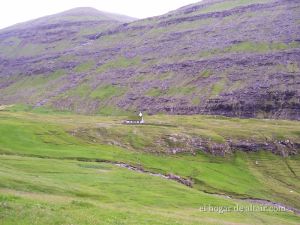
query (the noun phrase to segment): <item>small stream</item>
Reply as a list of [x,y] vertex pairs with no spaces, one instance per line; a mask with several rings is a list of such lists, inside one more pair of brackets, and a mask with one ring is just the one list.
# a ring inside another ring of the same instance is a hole
[[[166,179],[173,180],[186,186],[192,188],[193,186],[193,181],[189,179],[184,178],[177,175],[171,174],[163,175],[165,174],[151,172],[146,170],[141,167],[138,167],[134,166],[124,163],[111,163],[119,167],[124,168],[141,173],[148,174],[152,176],[160,177],[164,179]],[[296,214],[300,215],[300,210],[277,202],[273,202],[269,200],[252,198],[235,198],[231,196],[221,194],[209,193],[205,192],[205,193],[220,197],[227,198],[239,201],[243,201],[256,204],[262,204],[260,205],[275,207],[279,209],[282,209],[282,211],[290,211],[295,213]]]
[[161,177],[161,178],[173,180],[186,186],[191,187],[192,187],[193,183],[190,179],[183,178],[179,176],[173,174],[169,174],[165,175],[164,174],[156,173],[144,170],[143,168],[136,167],[125,163],[114,163],[114,165],[131,170],[142,173],[151,175],[152,176]]
[[[119,167],[124,168],[141,173],[147,174],[153,176],[160,177],[164,179],[173,180],[188,187],[192,188],[193,186],[193,181],[189,179],[178,176],[170,173],[165,175],[160,173],[156,173],[149,171],[148,171],[141,167],[134,166],[124,163],[105,160],[92,160],[80,158],[64,158],[67,159],[76,160],[86,162],[93,162],[106,163],[114,165]],[[259,204],[267,206],[271,206],[283,209],[286,211],[290,211],[295,213],[296,214],[300,215],[300,211],[299,209],[284,205],[284,204],[276,202],[273,202],[269,200],[252,198],[237,198],[232,196],[224,195],[226,194],[221,194],[205,192],[205,193],[216,196],[235,200],[240,201],[251,202],[249,203]],[[8,153],[1,153],[4,155],[14,155],[30,157],[35,157],[43,159],[46,158],[48,159],[52,157],[45,157],[33,155],[14,154]]]

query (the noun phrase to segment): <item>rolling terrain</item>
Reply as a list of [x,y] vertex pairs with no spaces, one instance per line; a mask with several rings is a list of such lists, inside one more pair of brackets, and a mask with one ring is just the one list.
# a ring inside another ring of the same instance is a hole
[[[99,225],[144,225],[209,225],[253,225],[298,225],[300,220],[300,66],[300,2],[295,0],[204,0],[156,17],[141,19],[99,11],[92,8],[77,8],[19,24],[0,30],[0,225]],[[140,111],[144,112],[145,125],[127,125],[123,122],[132,118]]]
[[26,104],[35,107],[42,107],[87,114],[122,115],[139,109],[150,114],[160,113],[175,114],[215,114],[227,116],[296,119],[300,118],[299,87],[299,39],[300,3],[295,0],[265,0],[261,1],[239,0],[228,1],[205,1],[184,7],[161,16],[140,20],[122,16],[104,13],[90,8],[80,8],[17,25],[0,31],[0,104]]
[[[259,142],[260,137],[255,135],[257,129],[267,136],[281,136],[282,132],[299,141],[299,122],[232,119],[220,117],[196,116],[157,116],[147,117],[148,125],[140,126],[127,126],[120,123],[125,117],[84,116],[69,114],[42,113],[2,110],[0,114],[0,212],[1,224],[152,224],[298,224],[300,204],[299,155],[291,155],[283,158],[268,151],[247,152],[241,151],[228,152],[225,156],[213,156],[200,149],[178,153],[168,152],[168,149],[183,147],[180,136],[185,137],[192,128],[198,136],[207,135],[216,139],[224,138],[228,135],[234,137],[246,135]],[[269,208],[258,210],[262,207],[274,207],[274,203],[276,207],[283,206],[293,211],[273,211]],[[235,207],[257,207],[257,210],[232,211]],[[162,144],[158,137],[173,137]],[[149,151],[151,144],[156,145],[157,151]],[[182,183],[183,178],[191,183],[187,186]],[[154,130],[157,137],[149,136]],[[209,211],[209,207],[216,207],[214,211]],[[239,128],[242,123],[247,129]],[[200,211],[204,207],[207,211]],[[273,127],[276,123],[277,129]]]

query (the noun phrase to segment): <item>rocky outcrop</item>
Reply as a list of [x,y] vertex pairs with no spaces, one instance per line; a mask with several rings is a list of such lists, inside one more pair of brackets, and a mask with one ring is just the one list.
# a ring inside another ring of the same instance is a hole
[[263,141],[245,140],[226,140],[223,142],[218,142],[211,140],[207,140],[196,137],[192,137],[185,135],[177,135],[170,135],[166,136],[164,140],[167,144],[166,149],[167,147],[170,154],[176,154],[185,152],[189,152],[193,154],[200,150],[211,154],[216,155],[224,156],[228,154],[231,154],[236,151],[257,152],[263,150],[269,151],[275,154],[285,157],[298,154],[300,150],[300,143],[294,143],[289,140],[267,140]]

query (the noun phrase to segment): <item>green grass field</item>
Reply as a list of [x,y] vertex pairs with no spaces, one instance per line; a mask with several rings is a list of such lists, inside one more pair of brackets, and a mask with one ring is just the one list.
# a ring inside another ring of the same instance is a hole
[[[147,121],[152,125],[138,126],[128,126],[121,124],[123,117],[85,116],[64,114],[3,111],[0,115],[0,224],[153,224],[299,224],[300,217],[292,212],[203,212],[200,207],[208,206],[233,208],[237,205],[247,207],[253,203],[237,199],[244,198],[258,198],[280,203],[300,209],[300,184],[299,175],[300,171],[299,156],[291,156],[284,158],[262,150],[255,153],[236,152],[223,157],[206,154],[199,150],[195,155],[184,153],[174,155],[167,152],[167,148],[159,138],[167,135],[198,136],[222,143],[227,139],[250,139],[260,141],[264,139],[289,139],[299,143],[300,135],[300,122],[229,118],[206,116],[146,116]],[[122,162],[141,167],[148,171],[164,174],[172,173],[194,181],[193,189],[174,181],[118,167],[114,162]],[[227,198],[219,195],[228,195],[233,198]]]

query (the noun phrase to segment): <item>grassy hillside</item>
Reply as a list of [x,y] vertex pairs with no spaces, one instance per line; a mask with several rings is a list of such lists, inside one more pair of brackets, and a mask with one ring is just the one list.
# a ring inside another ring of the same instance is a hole
[[[101,12],[90,8],[79,8],[20,24],[0,31],[0,225],[64,225],[87,224],[135,225],[250,224],[297,225],[300,220],[300,120],[300,82],[299,1],[255,0],[205,0],[156,17],[138,20],[125,16]],[[146,124],[141,125],[125,125],[123,121],[136,115],[136,111],[143,111]]]
[[[148,135],[154,131],[157,135],[172,134],[184,134],[193,127],[197,131],[201,126],[202,134],[230,136],[234,138],[245,135],[254,134],[258,129],[265,136],[276,136],[282,133],[281,128],[285,130],[287,135],[294,136],[294,141],[299,140],[299,123],[285,121],[241,120],[200,116],[168,116],[147,117],[147,121],[153,125],[137,126],[128,126],[119,124],[125,117],[95,117],[72,115],[1,111],[0,116],[0,161],[0,207],[2,224],[77,224],[224,224],[228,223],[257,224],[297,224],[299,217],[288,212],[233,212],[222,214],[211,212],[200,212],[199,207],[208,205],[233,207],[237,204],[250,207],[250,202],[232,199],[206,193],[223,194],[238,198],[252,198],[265,199],[291,206],[299,209],[300,191],[299,171],[299,156],[290,156],[283,158],[266,151],[251,153],[237,152],[228,154],[224,157],[213,156],[197,150],[195,155],[189,153],[179,153],[175,154],[159,151],[155,153],[147,152],[145,137],[155,145],[156,137]],[[117,167],[114,162],[127,163],[156,173],[167,174],[174,174],[193,180],[193,187],[189,188],[173,181]],[[100,135],[90,136],[88,132],[95,129],[106,131],[108,141]],[[121,139],[111,142],[111,135],[119,135]],[[230,132],[237,123],[242,125],[234,132]],[[76,135],[79,130],[91,138]],[[272,128],[272,123],[277,123],[277,129]],[[253,139],[261,137],[252,135]],[[244,123],[247,129],[242,128]]]
[[266,0],[262,1],[231,0],[227,1],[204,1],[184,7],[161,16],[136,21],[86,8],[81,8],[26,23],[0,31],[0,104],[21,103],[36,106],[44,106],[86,114],[110,114],[113,110],[120,113],[142,110],[151,113],[184,114],[212,114],[241,117],[300,119],[299,86],[299,22],[299,1],[284,1]]

